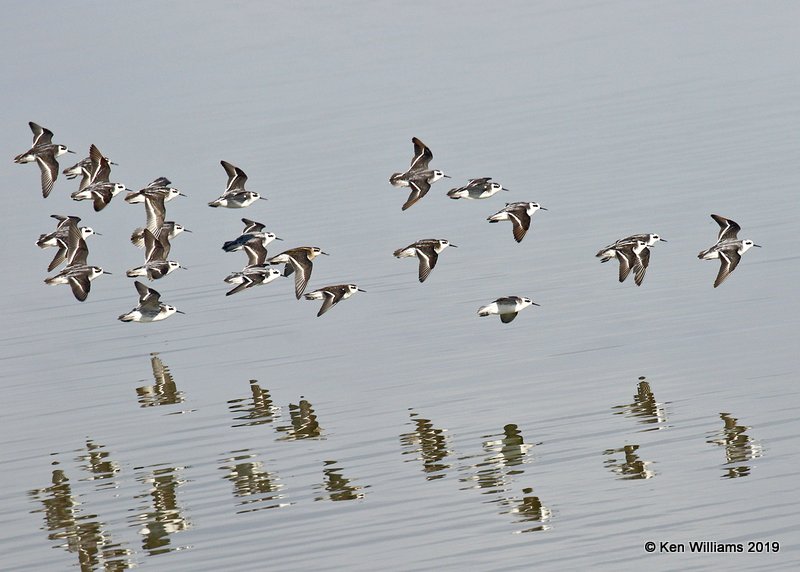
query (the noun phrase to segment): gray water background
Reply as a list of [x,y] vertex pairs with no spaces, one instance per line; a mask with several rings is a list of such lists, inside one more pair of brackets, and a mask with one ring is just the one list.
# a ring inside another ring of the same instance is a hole
[[[798,465],[797,253],[800,69],[797,2],[621,2],[253,3],[7,3],[0,27],[4,58],[0,177],[7,197],[0,211],[3,244],[0,451],[0,568],[7,570],[122,569],[133,564],[154,570],[241,569],[472,569],[681,568],[794,569],[798,562]],[[60,177],[49,200],[40,196],[38,168],[10,162],[30,144],[29,120],[49,127],[79,160],[93,142],[117,163],[112,178],[136,189],[163,175],[189,196],[168,203],[168,217],[195,231],[174,239],[172,256],[188,268],[151,284],[185,313],[158,324],[122,324],[115,319],[136,304],[136,292],[124,272],[142,261],[126,238],[144,219],[143,209],[117,198],[100,214],[68,197],[78,184]],[[317,259],[309,289],[352,280],[366,290],[317,319],[318,302],[295,301],[289,279],[227,298],[222,278],[245,262],[219,246],[240,233],[242,215],[264,222],[290,246],[318,245],[332,256]],[[42,283],[52,251],[41,252],[33,241],[52,227],[51,213],[76,214],[104,236],[89,238],[90,260],[114,274],[97,279],[85,304],[76,302],[67,287]],[[412,135],[426,142],[454,185],[489,175],[513,190],[484,201],[450,201],[446,179],[406,213],[399,210],[408,193],[388,185],[388,175],[409,165]],[[615,262],[600,266],[593,253],[618,237],[656,231],[670,242],[655,246],[644,286],[617,282]],[[717,236],[710,212],[733,218],[763,248],[750,250],[725,285],[711,288],[719,264],[695,258]],[[646,554],[648,541],[779,541],[779,554]],[[220,158],[236,164],[249,174],[248,187],[269,197],[245,210],[209,209],[226,182]],[[393,259],[392,250],[426,237],[446,237],[460,248],[446,250],[426,283],[417,283],[415,261]],[[544,206],[522,244],[513,242],[510,225],[485,222],[507,200],[535,200]],[[508,293],[529,296],[540,304],[509,325],[474,315],[479,306]],[[172,373],[175,388],[151,388],[153,352]],[[653,390],[645,408],[634,399],[642,375]],[[253,401],[249,380],[270,394]]]

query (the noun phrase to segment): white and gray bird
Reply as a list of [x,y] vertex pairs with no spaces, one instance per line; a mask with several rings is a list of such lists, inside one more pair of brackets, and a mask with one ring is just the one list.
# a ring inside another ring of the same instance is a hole
[[[82,177],[78,190],[83,190],[90,182],[100,163],[96,157],[92,157],[90,147],[90,155],[74,165],[61,171],[70,180],[78,176]],[[107,167],[110,171],[110,165],[119,165],[111,161],[108,157],[104,157]]]
[[[142,201],[136,200],[132,202],[145,202],[146,220],[145,227],[135,229],[131,236],[132,243],[138,246],[140,237],[144,246],[144,229],[149,230],[156,238],[161,239],[165,249],[164,256],[169,255],[169,230],[162,237],[162,230],[165,224],[166,208],[165,203],[170,195],[177,196],[181,194],[177,189],[169,189],[167,188],[160,191],[146,192],[146,189],[139,191]],[[175,231],[174,226],[171,230]],[[170,183],[162,178],[168,184]],[[172,194],[170,191],[176,191]],[[127,198],[130,197],[130,192]]]
[[614,243],[605,247],[596,253],[596,257],[601,258],[601,263],[604,263],[616,257],[616,253],[617,247],[626,244],[630,244],[640,240],[646,242],[648,248],[653,247],[657,241],[668,242],[657,234],[636,234],[618,240]]
[[457,247],[445,239],[423,239],[411,244],[407,247],[396,250],[393,254],[396,258],[412,257],[416,256],[419,260],[419,270],[418,274],[419,282],[424,282],[438,261],[438,256],[446,247]]
[[208,203],[209,207],[245,208],[257,200],[268,200],[258,193],[245,190],[245,184],[247,180],[247,175],[239,168],[223,160],[220,162],[228,176],[228,182],[225,190],[223,194],[215,200]]
[[227,283],[237,285],[226,293],[226,297],[253,287],[268,284],[283,274],[277,268],[273,268],[262,263],[246,266],[241,272],[234,272],[223,280]]
[[[158,237],[170,241],[178,235],[184,232],[192,233],[192,231],[179,224],[174,221],[164,221],[158,234]],[[132,244],[139,248],[144,248],[144,228],[138,228],[133,231],[130,239]]]
[[171,181],[165,177],[158,177],[143,188],[137,191],[131,191],[127,193],[124,199],[128,204],[144,203],[147,197],[159,196],[163,196],[165,203],[179,196],[187,196],[176,188],[172,187]]
[[131,204],[142,202],[145,204],[146,218],[145,227],[136,228],[131,235],[131,242],[138,247],[145,247],[144,230],[148,230],[161,241],[165,249],[164,256],[168,256],[170,247],[169,241],[182,232],[191,232],[181,225],[171,221],[165,221],[166,211],[165,203],[175,197],[185,195],[176,189],[169,186],[171,182],[163,176],[151,182],[147,187],[134,193],[129,193],[124,199]]
[[486,218],[491,223],[496,223],[502,221],[508,220],[512,222],[512,230],[514,238],[518,243],[523,239],[530,227],[531,218],[537,210],[549,210],[535,202],[514,202],[512,203],[506,203],[505,207],[496,213]]
[[117,194],[127,189],[123,183],[114,183],[109,181],[110,171],[109,161],[102,154],[96,146],[92,143],[89,155],[93,163],[90,170],[84,172],[84,177],[79,190],[72,193],[71,198],[76,201],[89,200],[93,201],[93,207],[96,212],[103,210]]
[[329,255],[317,247],[297,247],[286,251],[268,260],[268,264],[285,264],[283,275],[288,276],[295,272],[295,290],[296,298],[299,300],[306,287],[313,268],[312,260],[320,254]]
[[104,274],[112,274],[97,266],[91,266],[87,264],[88,248],[79,230],[76,225],[69,228],[68,244],[69,257],[67,266],[59,274],[45,279],[45,283],[49,285],[62,284],[69,284],[76,299],[82,302],[86,300],[91,288],[91,281]]
[[743,254],[752,247],[761,247],[749,239],[738,240],[738,232],[742,229],[735,221],[712,213],[711,216],[720,226],[717,243],[711,247],[698,253],[698,258],[705,260],[719,259],[721,264],[714,284],[715,289],[737,268]]
[[235,252],[247,247],[247,245],[253,245],[260,242],[266,256],[266,247],[274,240],[282,240],[273,233],[264,231],[265,225],[261,223],[245,218],[241,218],[244,225],[243,233],[235,239],[225,242],[221,248],[227,252]]
[[491,177],[470,179],[467,184],[461,187],[454,188],[447,192],[447,196],[453,199],[465,199],[476,200],[489,198],[501,190],[510,191],[498,183],[492,181]]
[[88,200],[93,201],[93,207],[96,212],[103,210],[117,194],[126,190],[125,185],[120,183],[102,182],[91,184],[81,191],[75,191],[71,196],[75,201]]
[[65,146],[52,143],[53,132],[31,121],[28,125],[33,133],[33,144],[29,150],[16,156],[14,162],[20,164],[35,162],[39,165],[41,173],[41,184],[43,197],[47,198],[51,192],[59,171],[58,157],[66,153],[74,153]]
[[341,301],[347,299],[356,292],[366,292],[353,284],[342,284],[338,285],[332,285],[321,288],[305,294],[305,299],[310,300],[323,300],[323,304],[317,314],[317,318],[321,316]]
[[72,167],[65,168],[62,172],[69,181],[83,174],[84,172],[89,170],[92,164],[91,157],[86,157],[77,163],[71,166]]
[[646,241],[641,240],[631,242],[618,245],[615,249],[615,255],[619,262],[619,282],[624,282],[632,270],[634,271],[634,279],[637,286],[641,285],[649,262],[650,252]]
[[411,191],[409,197],[402,207],[403,212],[425,196],[430,189],[432,183],[442,178],[451,178],[441,171],[429,169],[429,164],[433,157],[431,150],[418,138],[413,137],[414,153],[409,169],[402,173],[395,173],[390,176],[389,181],[394,187],[409,187]]
[[69,232],[69,227],[73,225],[77,226],[81,219],[80,217],[74,216],[67,216],[54,214],[50,217],[58,221],[55,231],[41,234],[35,244],[41,248],[54,247],[58,246],[58,239],[61,238],[66,239]]
[[179,262],[166,259],[169,249],[168,235],[165,234],[157,238],[148,229],[144,229],[145,255],[145,264],[127,271],[125,276],[132,277],[138,277],[145,276],[150,280],[156,280],[164,277],[179,268],[186,268],[181,266]]
[[[84,241],[88,236],[97,235],[101,235],[89,227],[77,227],[81,219],[76,216],[66,216],[54,214],[50,216],[59,221],[58,225],[53,232],[46,234],[41,234],[36,243],[40,248],[56,247],[58,249],[47,269],[48,272],[52,271],[62,263],[72,257],[73,253],[70,250],[70,239],[71,227],[76,226],[79,234]],[[76,249],[81,246],[79,241],[74,241],[71,248]]]
[[477,314],[482,317],[493,315],[499,315],[502,323],[508,323],[514,320],[519,312],[524,309],[533,305],[540,306],[529,298],[517,296],[508,296],[506,297],[500,297],[491,303],[479,308]]
[[108,182],[110,178],[112,162],[100,152],[95,144],[90,145],[88,158],[84,160],[69,169],[71,173],[78,167],[80,167],[81,180],[79,186],[78,191],[82,191],[91,184],[97,182]]
[[255,266],[265,264],[268,253],[262,239],[258,237],[254,237],[240,246],[245,252],[248,258],[247,266]]
[[185,314],[173,306],[164,304],[160,302],[160,293],[138,281],[135,281],[135,286],[139,295],[139,305],[129,312],[118,317],[119,320],[125,322],[140,322],[144,323],[160,321],[165,319],[176,313]]

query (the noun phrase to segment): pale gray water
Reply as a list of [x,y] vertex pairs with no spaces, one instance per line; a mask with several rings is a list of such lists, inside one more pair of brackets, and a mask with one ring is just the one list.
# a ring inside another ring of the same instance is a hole
[[[793,568],[798,565],[798,465],[797,254],[800,71],[797,3],[631,2],[308,4],[194,3],[6,5],[0,30],[6,58],[2,110],[4,281],[2,359],[0,568],[7,570],[120,569],[134,565],[162,570],[235,569],[548,569],[605,568],[696,569],[728,565],[738,569]],[[68,198],[78,183],[60,177],[49,200],[41,199],[37,167],[10,163],[30,142],[30,119],[55,131],[55,140],[78,151],[61,161],[62,168],[83,157],[92,142],[117,163],[111,177],[137,189],[162,174],[189,196],[168,203],[168,216],[195,231],[175,239],[171,256],[189,268],[151,284],[186,314],[158,324],[122,324],[115,319],[137,303],[132,280],[123,276],[143,255],[126,241],[145,210],[117,198],[101,214]],[[317,258],[309,289],[352,280],[366,290],[316,319],[319,302],[295,301],[288,279],[226,298],[222,279],[245,261],[219,247],[240,233],[242,215],[261,221],[286,240],[270,249],[317,244],[332,256]],[[90,260],[114,274],[97,279],[87,302],[77,303],[67,287],[42,284],[52,251],[39,251],[33,241],[52,227],[51,213],[77,214],[104,236],[89,238]],[[616,238],[639,231],[661,234],[643,287],[617,283],[615,263],[600,265],[593,253]],[[710,212],[733,218],[758,245],[720,289],[711,288],[719,264],[695,258],[717,236]],[[415,135],[433,148],[433,165],[451,175],[406,213],[399,210],[408,192],[390,187],[387,176],[408,166]],[[646,554],[647,541],[779,541],[778,554]],[[248,187],[269,197],[245,210],[209,209],[226,182],[220,158],[236,164],[249,174]],[[393,259],[392,250],[426,237],[448,238],[460,248],[446,250],[426,283],[416,281],[416,261]],[[521,245],[513,242],[510,224],[484,221],[508,200],[536,200],[544,206]],[[539,303],[508,325],[474,315],[480,305],[507,294],[528,295]],[[447,189],[489,175],[513,190],[484,201],[450,201]],[[154,380],[152,352],[172,375]]]

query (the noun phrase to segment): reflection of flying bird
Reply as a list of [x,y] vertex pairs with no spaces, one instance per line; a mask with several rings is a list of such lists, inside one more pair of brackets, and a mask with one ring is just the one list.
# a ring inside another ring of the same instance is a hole
[[29,122],[29,126],[33,134],[33,145],[29,150],[16,156],[14,162],[19,164],[35,162],[39,165],[41,173],[42,195],[47,198],[52,190],[55,181],[58,175],[59,166],[56,158],[65,153],[74,153],[65,146],[52,143],[53,133],[48,129],[44,128],[33,122]]
[[715,214],[710,215],[719,224],[720,228],[717,244],[699,253],[698,258],[705,260],[720,259],[720,269],[714,284],[714,288],[718,287],[737,267],[743,254],[752,247],[761,247],[749,239],[739,240],[737,236],[741,227],[734,221]]
[[167,305],[160,302],[160,294],[155,290],[148,287],[139,281],[135,281],[135,286],[139,295],[139,305],[126,314],[121,315],[118,319],[124,322],[152,322],[164,320],[175,313],[184,313],[173,306]]
[[168,367],[164,365],[161,359],[159,358],[157,353],[151,353],[151,365],[156,386],[163,386],[167,384],[175,385],[173,377]]
[[322,299],[323,303],[317,315],[318,318],[342,300],[346,299],[353,295],[356,291],[365,292],[354,284],[344,284],[340,285],[333,285],[324,287],[304,295],[307,300],[318,300]]
[[529,298],[517,296],[508,296],[499,298],[487,305],[480,307],[477,315],[483,317],[491,315],[499,315],[502,323],[509,323],[514,320],[520,311],[532,305],[540,306]]
[[312,261],[317,255],[328,255],[318,247],[298,247],[286,251],[268,260],[269,264],[285,264],[283,275],[288,276],[294,272],[295,274],[295,290],[296,298],[299,299],[303,293],[311,274],[313,265]]
[[548,210],[535,202],[516,202],[512,203],[506,203],[506,206],[501,210],[487,218],[490,223],[494,223],[506,220],[511,220],[513,227],[513,236],[518,243],[522,241],[530,226],[532,215],[538,210]]
[[433,157],[431,150],[420,140],[415,137],[411,139],[414,146],[414,154],[409,169],[405,172],[392,174],[389,180],[392,185],[398,187],[411,187],[411,192],[402,210],[406,210],[426,195],[432,183],[440,179],[450,177],[439,170],[429,170],[428,166]]
[[399,258],[416,256],[419,260],[419,267],[418,276],[420,282],[424,282],[438,261],[438,256],[447,246],[457,247],[445,239],[422,239],[404,248],[398,249],[393,253],[395,257]]

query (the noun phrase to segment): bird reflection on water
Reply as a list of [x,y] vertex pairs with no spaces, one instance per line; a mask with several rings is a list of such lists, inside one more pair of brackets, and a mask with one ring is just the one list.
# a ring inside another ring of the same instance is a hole
[[227,401],[230,412],[237,414],[234,420],[243,422],[233,424],[232,427],[254,426],[271,423],[280,416],[281,408],[273,404],[273,401],[268,390],[261,387],[255,379],[249,381],[250,385],[251,394],[250,398],[239,398]]
[[483,449],[488,455],[482,461],[468,469],[475,473],[461,479],[462,482],[473,483],[468,488],[478,488],[483,494],[503,493],[507,491],[511,476],[522,474],[524,464],[530,462],[528,455],[533,445],[525,443],[521,433],[516,424],[509,424],[504,427],[503,436],[499,439],[488,440],[483,443]]
[[[529,487],[522,488],[523,497],[513,493],[516,482],[524,473],[524,466],[532,461],[531,449],[535,447],[533,443],[526,443],[521,432],[516,424],[506,424],[503,429],[503,435],[498,439],[491,439],[483,442],[484,453],[488,453],[482,461],[461,470],[472,473],[460,479],[464,483],[469,484],[462,490],[479,489],[483,495],[493,495],[491,499],[485,502],[495,503],[500,507],[499,514],[515,514],[518,523],[525,523],[526,527],[514,532],[518,533],[550,530],[548,522],[553,512],[543,504],[538,496],[533,495],[533,489]],[[540,523],[535,526],[529,526],[530,523]]]
[[147,407],[178,404],[185,400],[184,393],[178,390],[176,384],[168,366],[165,365],[160,358],[158,353],[151,353],[151,363],[154,381],[154,385],[146,385],[136,388],[137,396],[141,407]]
[[246,449],[231,452],[229,457],[220,461],[222,463],[219,468],[226,472],[223,478],[232,482],[234,495],[238,500],[237,505],[247,507],[237,511],[238,514],[266,509],[278,508],[290,505],[292,503],[280,501],[285,497],[280,492],[284,487],[276,473],[264,470],[264,462],[253,460],[257,456]]
[[639,380],[637,387],[637,392],[633,397],[633,402],[628,404],[619,405],[612,408],[615,414],[637,419],[640,424],[648,425],[648,427],[640,431],[654,431],[668,428],[666,414],[664,404],[657,402],[648,382],[643,375]]
[[[649,468],[652,462],[641,460],[637,452],[639,445],[631,444],[621,448],[609,449],[605,450],[603,454],[611,457],[604,461],[604,465],[617,475],[620,480],[648,479],[656,476],[656,472]],[[619,458],[619,454],[624,454],[624,460]]]
[[719,414],[724,424],[723,429],[713,434],[707,442],[724,447],[726,459],[724,472],[721,478],[735,478],[749,476],[752,467],[748,462],[762,456],[763,452],[761,444],[745,433],[750,427],[738,425],[738,420],[729,414],[724,412]]
[[[546,523],[552,516],[551,510],[542,504],[538,496],[533,495],[533,488],[523,487],[521,497],[513,493],[515,480],[524,473],[524,465],[531,462],[530,451],[535,444],[526,443],[517,425],[508,423],[503,429],[502,435],[489,435],[482,445],[484,454],[459,457],[457,461],[468,462],[476,457],[484,458],[475,464],[463,464],[458,467],[459,472],[467,475],[460,477],[459,481],[464,484],[460,490],[479,490],[483,494],[493,496],[485,502],[499,505],[499,514],[514,514],[517,518],[516,522],[526,522],[526,527],[515,532],[519,533],[548,530],[550,526]],[[414,455],[405,461],[422,461],[424,472],[428,481],[444,478],[452,465],[441,461],[456,454],[451,446],[451,437],[447,430],[435,428],[430,419],[421,418],[412,408],[410,415],[415,431],[399,435],[403,455]],[[529,523],[539,523],[533,527]]]
[[148,487],[146,492],[133,498],[148,500],[134,510],[138,512],[130,518],[132,525],[137,526],[142,537],[142,550],[150,556],[187,548],[183,547],[171,546],[171,535],[191,528],[192,524],[183,514],[183,509],[178,502],[177,489],[187,482],[179,477],[181,473],[186,467],[157,466],[151,470],[142,471],[148,467],[137,467],[140,472],[135,479]]
[[516,502],[516,506],[509,511],[519,517],[517,522],[526,523],[539,523],[538,525],[527,528],[520,529],[515,533],[524,533],[550,530],[550,526],[546,522],[552,517],[552,511],[547,507],[543,505],[539,497],[532,494],[533,488],[525,488],[521,490],[525,496]]
[[320,438],[324,438],[322,430],[318,422],[311,403],[302,398],[297,405],[289,403],[288,408],[291,421],[291,426],[279,426],[275,429],[280,432],[287,434],[278,440],[294,440]]
[[44,527],[48,532],[48,539],[58,542],[59,546],[78,556],[78,564],[81,570],[94,570],[103,569],[113,571],[125,570],[136,566],[131,557],[132,551],[122,543],[114,542],[104,522],[97,519],[96,515],[88,514],[80,508],[85,505],[73,491],[68,478],[63,470],[57,469],[52,472],[51,485],[45,488],[32,490],[28,494],[34,500],[41,502],[42,507],[31,511],[44,513]]
[[315,485],[314,489],[323,490],[325,494],[314,498],[315,501],[321,501],[326,500],[337,501],[356,500],[364,498],[363,488],[368,488],[368,485],[363,487],[350,484],[350,479],[346,478],[341,474],[342,469],[336,466],[337,462],[332,460],[324,461],[323,476],[324,474],[324,483],[320,485]]
[[98,444],[87,438],[86,445],[87,453],[78,457],[77,461],[85,463],[80,467],[90,473],[90,476],[80,480],[95,481],[101,481],[97,485],[97,489],[104,488],[117,488],[118,485],[114,479],[115,475],[120,472],[119,464],[112,460],[104,445]]
[[449,437],[446,429],[439,429],[434,427],[431,420],[419,417],[417,413],[411,410],[410,416],[414,425],[414,431],[400,435],[400,441],[403,448],[402,455],[414,455],[413,459],[406,459],[407,462],[420,460],[427,480],[434,480],[446,477],[445,471],[450,468],[450,464],[441,462],[452,453],[449,444]]

